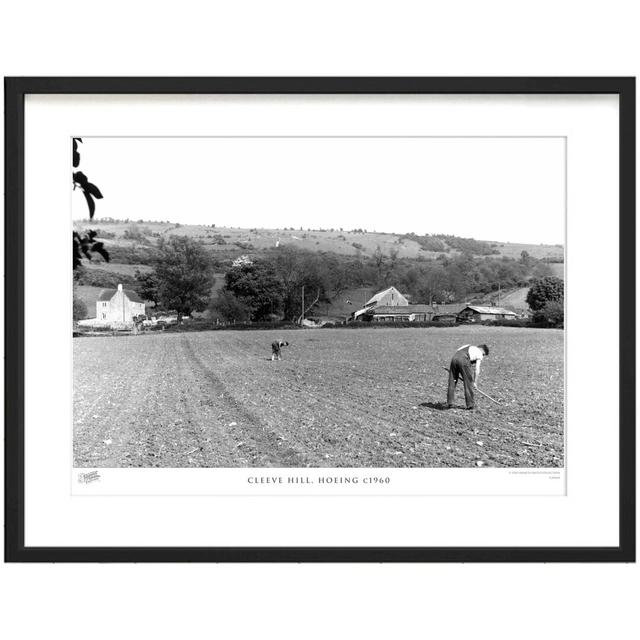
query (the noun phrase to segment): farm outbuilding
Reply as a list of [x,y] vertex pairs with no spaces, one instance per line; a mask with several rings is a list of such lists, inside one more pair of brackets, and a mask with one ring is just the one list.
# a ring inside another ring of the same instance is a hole
[[445,324],[449,324],[454,325],[457,321],[457,314],[451,313],[444,313],[440,314],[436,314],[430,319],[434,322]]
[[365,303],[363,308],[356,311],[352,314],[351,320],[370,321],[372,318],[372,313],[376,310],[383,308],[398,307],[409,307],[409,302],[407,297],[400,293],[395,287],[391,286],[386,289],[375,294]]
[[463,307],[467,305],[459,303],[448,303],[444,304],[434,303],[432,306],[435,315],[452,315],[456,316]]
[[363,319],[367,319],[374,322],[412,322],[429,321],[434,312],[430,305],[422,305],[418,304],[412,305],[408,304],[401,306],[397,305],[391,306],[378,306],[369,310]]
[[516,319],[518,315],[514,312],[500,307],[474,306],[467,306],[458,313],[458,320],[462,322],[478,322],[495,320]]

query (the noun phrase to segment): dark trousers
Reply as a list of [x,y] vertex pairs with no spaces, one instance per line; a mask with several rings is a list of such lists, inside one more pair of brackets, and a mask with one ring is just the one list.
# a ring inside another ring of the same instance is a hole
[[457,381],[461,377],[463,381],[466,405],[468,409],[474,408],[475,404],[474,389],[473,385],[474,377],[473,366],[470,360],[467,349],[455,353],[449,368],[449,376],[447,398],[447,405],[452,406],[454,402]]

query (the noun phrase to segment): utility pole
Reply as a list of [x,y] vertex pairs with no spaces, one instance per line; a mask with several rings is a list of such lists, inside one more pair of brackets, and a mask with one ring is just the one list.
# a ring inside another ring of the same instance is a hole
[[304,321],[305,308],[304,303],[304,291],[305,287],[303,284],[302,289],[301,308],[301,324],[303,320]]

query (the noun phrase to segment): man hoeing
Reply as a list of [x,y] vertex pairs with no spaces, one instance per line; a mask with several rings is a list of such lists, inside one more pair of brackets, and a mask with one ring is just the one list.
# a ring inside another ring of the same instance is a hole
[[454,355],[450,364],[447,397],[447,404],[450,409],[453,405],[456,387],[459,378],[462,378],[464,386],[466,409],[475,409],[475,397],[474,390],[477,389],[477,382],[479,377],[481,362],[483,358],[489,354],[489,347],[485,344],[476,346],[470,345],[465,345],[459,348]]

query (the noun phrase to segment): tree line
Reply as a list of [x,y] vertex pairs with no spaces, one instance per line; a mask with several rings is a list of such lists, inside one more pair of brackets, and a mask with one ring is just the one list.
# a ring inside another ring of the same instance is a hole
[[[413,303],[444,304],[484,295],[502,289],[529,286],[533,281],[552,276],[550,265],[523,252],[520,258],[477,256],[467,253],[440,256],[432,260],[400,259],[396,250],[385,253],[379,248],[370,256],[346,256],[325,252],[315,252],[285,245],[223,262],[210,254],[201,241],[182,236],[171,236],[158,240],[157,249],[150,261],[153,270],[146,273],[136,272],[134,287],[144,299],[151,301],[160,309],[176,311],[180,316],[209,309],[213,316],[225,321],[297,320],[304,313],[310,313],[316,303],[330,303],[349,289],[363,287],[380,289],[393,285],[410,296]],[[214,272],[224,272],[224,285],[213,296]],[[302,293],[304,287],[304,308]]]

